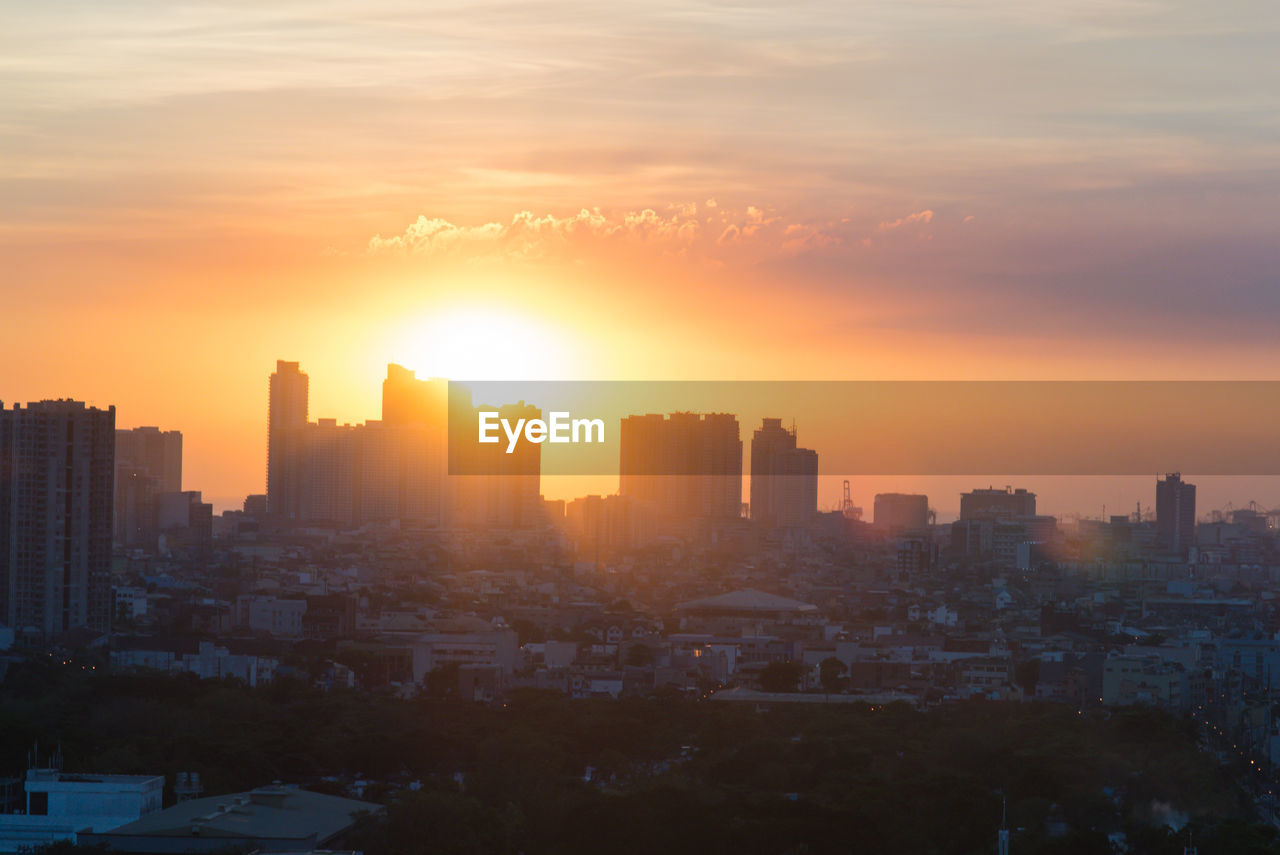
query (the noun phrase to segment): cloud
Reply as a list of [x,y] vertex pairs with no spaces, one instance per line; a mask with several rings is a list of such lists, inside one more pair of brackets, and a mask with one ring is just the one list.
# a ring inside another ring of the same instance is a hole
[[673,247],[695,241],[702,229],[694,208],[683,207],[667,217],[651,209],[628,212],[616,217],[607,216],[597,208],[583,208],[576,214],[564,217],[549,214],[539,215],[527,210],[516,213],[508,223],[490,222],[474,226],[461,225],[442,218],[421,215],[400,234],[387,237],[378,234],[368,241],[367,251],[372,254],[399,252],[424,255],[493,254],[539,257],[559,249],[595,243],[626,242],[657,244]]
[[389,236],[376,235],[368,241],[366,251],[371,255],[392,254],[486,258],[495,257],[527,259],[580,258],[606,249],[623,250],[630,248],[670,255],[687,255],[692,252],[735,243],[741,238],[751,237],[781,221],[764,207],[749,205],[735,212],[712,203],[702,215],[696,202],[670,204],[662,214],[652,207],[607,214],[599,208],[584,208],[569,216],[519,211],[506,223],[494,221],[476,225],[461,224],[439,217],[421,215],[401,233]]
[[889,232],[905,227],[925,225],[930,224],[934,217],[934,211],[926,209],[889,221],[881,222],[875,230],[879,233]]
[[718,267],[727,264],[759,264],[813,254],[862,251],[889,241],[889,235],[910,235],[931,241],[936,214],[929,208],[881,222],[850,214],[815,221],[787,218],[768,205],[725,206],[710,199],[701,204],[686,202],[614,212],[587,206],[568,216],[522,210],[505,222],[494,221],[473,225],[460,224],[440,217],[421,215],[400,234],[388,236],[377,235],[368,241],[367,252],[372,255],[395,254],[453,258],[468,261],[504,260],[581,262],[593,258],[682,258]]

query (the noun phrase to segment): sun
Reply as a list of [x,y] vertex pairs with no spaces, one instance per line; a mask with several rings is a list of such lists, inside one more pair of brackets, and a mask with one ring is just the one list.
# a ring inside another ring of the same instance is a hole
[[457,380],[546,380],[563,379],[571,372],[570,337],[555,325],[528,315],[487,307],[456,307],[434,313],[411,324],[401,335],[394,353],[396,359],[422,376],[440,377]]

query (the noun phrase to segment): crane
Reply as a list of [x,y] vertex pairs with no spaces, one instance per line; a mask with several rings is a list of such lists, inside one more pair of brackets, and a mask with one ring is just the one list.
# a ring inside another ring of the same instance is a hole
[[841,511],[844,517],[851,520],[860,521],[862,517],[862,509],[854,505],[851,498],[851,491],[850,480],[843,480],[843,494],[841,506]]

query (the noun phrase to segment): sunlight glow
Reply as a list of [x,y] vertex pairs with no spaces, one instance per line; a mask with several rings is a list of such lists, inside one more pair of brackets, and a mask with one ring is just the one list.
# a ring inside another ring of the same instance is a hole
[[560,379],[572,373],[569,340],[565,331],[541,319],[500,309],[467,306],[449,309],[412,323],[398,338],[393,354],[403,365],[416,371],[420,377],[441,377],[458,380],[545,380]]

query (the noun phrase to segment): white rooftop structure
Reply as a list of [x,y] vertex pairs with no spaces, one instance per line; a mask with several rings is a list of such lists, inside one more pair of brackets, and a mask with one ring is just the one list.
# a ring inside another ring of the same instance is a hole
[[132,822],[160,810],[165,780],[163,776],[107,775],[72,773],[55,768],[33,768],[28,771],[24,782],[24,797],[19,809],[26,812],[0,814],[0,853],[9,853],[62,840],[76,840],[78,831],[102,832]]

